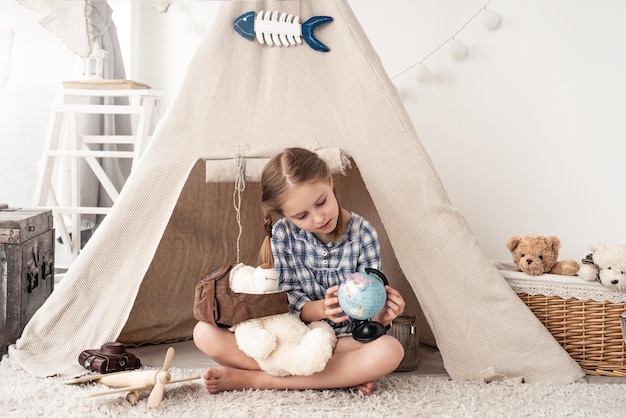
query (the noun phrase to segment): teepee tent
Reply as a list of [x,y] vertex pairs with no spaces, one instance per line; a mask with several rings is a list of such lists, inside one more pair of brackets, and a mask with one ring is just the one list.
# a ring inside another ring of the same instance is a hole
[[[492,366],[497,373],[524,378],[529,382],[567,383],[580,379],[584,373],[526,307],[481,251],[464,217],[450,203],[444,189],[382,65],[345,0],[223,2],[212,27],[196,53],[180,91],[159,124],[149,146],[127,182],[116,204],[64,277],[63,282],[31,320],[9,355],[34,376],[67,375],[85,372],[75,361],[79,352],[116,339],[138,343],[161,342],[190,337],[194,321],[190,313],[194,283],[210,268],[233,259],[241,248],[241,259],[247,262],[258,249],[262,228],[258,190],[250,183],[235,190],[232,182],[216,182],[211,174],[216,164],[231,164],[234,172],[259,158],[268,158],[289,146],[337,148],[349,155],[353,164],[347,177],[363,187],[339,186],[341,205],[364,215],[377,217],[391,245],[393,257],[411,287],[437,340],[447,372],[455,379],[469,378]],[[275,10],[301,16],[303,21],[315,16],[329,16],[334,19],[309,32],[331,51],[324,53],[305,44],[287,47],[271,46],[247,39],[232,28],[235,19],[248,11]],[[243,238],[238,242],[238,225],[234,220],[233,199],[243,195],[241,219]],[[360,209],[361,194],[372,201],[375,214]],[[353,194],[344,202],[341,193]]]

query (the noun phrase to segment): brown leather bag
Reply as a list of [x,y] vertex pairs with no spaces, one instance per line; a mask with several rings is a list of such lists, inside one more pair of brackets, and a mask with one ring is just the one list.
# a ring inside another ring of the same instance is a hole
[[195,319],[215,325],[232,326],[249,319],[289,312],[287,297],[284,291],[260,294],[237,293],[230,288],[230,274],[233,264],[226,264],[208,273],[200,279],[195,288],[193,312]]

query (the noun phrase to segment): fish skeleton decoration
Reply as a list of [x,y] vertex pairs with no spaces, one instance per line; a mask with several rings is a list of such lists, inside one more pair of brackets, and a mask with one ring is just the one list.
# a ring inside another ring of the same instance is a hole
[[259,11],[255,19],[255,11],[249,11],[236,18],[234,22],[234,30],[248,40],[253,41],[256,33],[256,38],[260,44],[266,44],[270,46],[294,46],[302,43],[302,38],[312,49],[323,52],[328,52],[329,48],[317,39],[313,33],[318,26],[330,22],[334,19],[328,16],[315,16],[300,24],[300,17],[283,12],[279,15],[279,11]]

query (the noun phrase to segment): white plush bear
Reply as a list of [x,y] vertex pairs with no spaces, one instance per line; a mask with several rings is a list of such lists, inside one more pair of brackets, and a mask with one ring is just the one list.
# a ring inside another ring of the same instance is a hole
[[274,292],[278,290],[278,272],[265,263],[257,268],[240,263],[232,267],[230,274],[230,285],[232,290],[239,293],[248,293],[257,294]]
[[583,259],[577,276],[589,281],[599,281],[606,287],[613,290],[626,291],[626,245],[618,244],[597,244],[590,244],[591,253]]
[[[231,327],[239,347],[245,354],[256,360],[260,368],[269,374],[277,376],[296,375],[304,376],[313,374],[324,369],[333,352],[336,342],[336,337],[334,331],[330,325],[324,321],[316,321],[308,325],[301,321],[298,316],[290,313],[285,313],[251,319]],[[240,264],[232,268],[230,277],[231,289],[241,293],[265,293],[276,291],[278,287],[278,272],[265,264],[256,268]]]

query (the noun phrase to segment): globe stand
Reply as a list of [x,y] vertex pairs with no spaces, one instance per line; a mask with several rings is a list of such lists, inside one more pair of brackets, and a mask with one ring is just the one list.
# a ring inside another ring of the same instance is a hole
[[355,320],[356,325],[352,333],[353,338],[357,341],[364,343],[367,343],[373,341],[382,336],[386,334],[386,329],[380,322],[368,320]]

